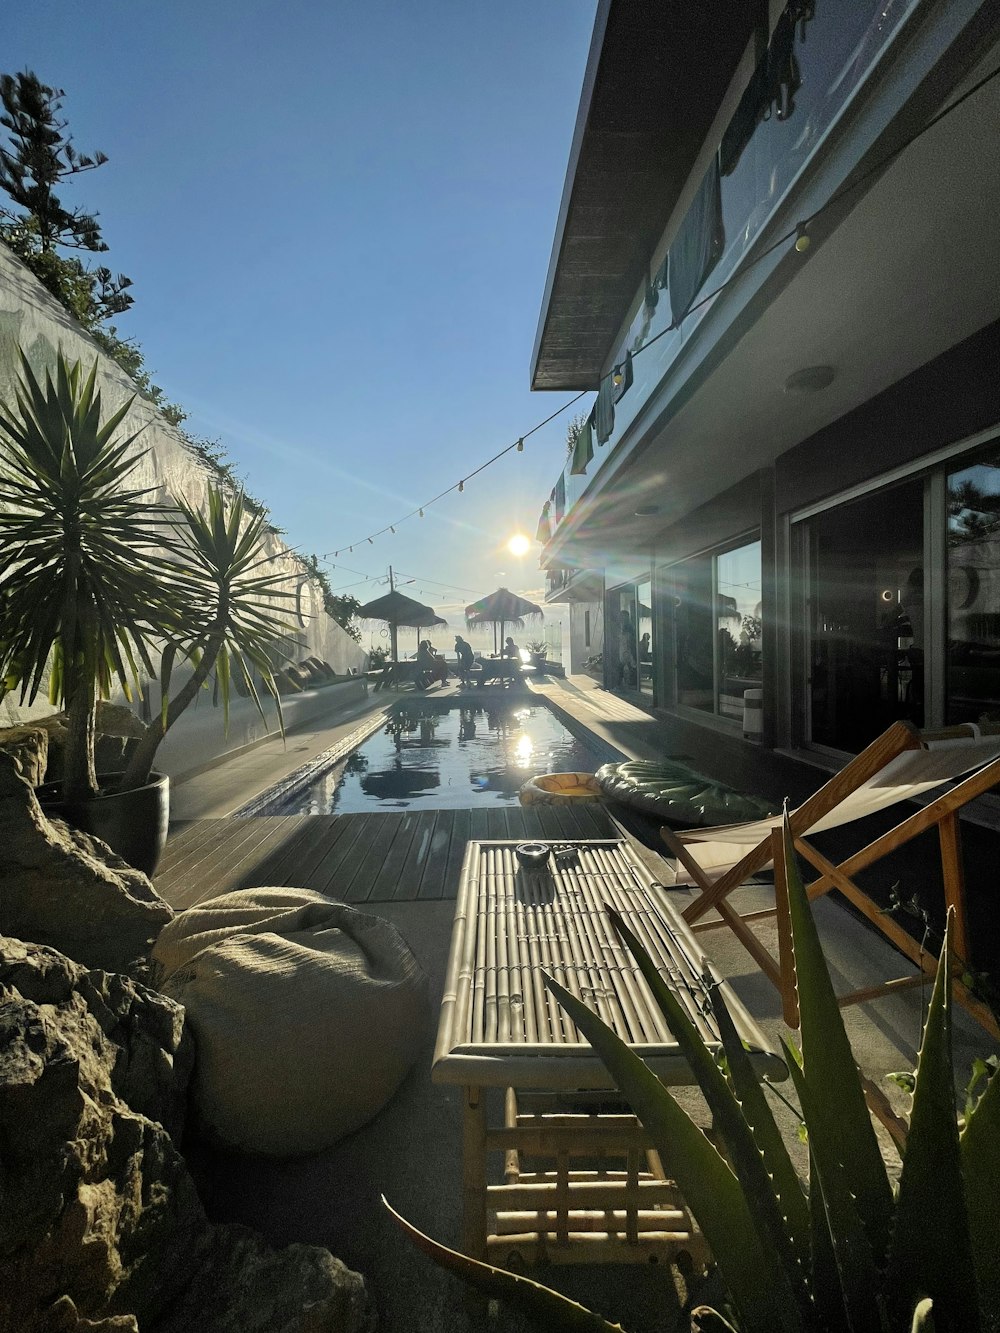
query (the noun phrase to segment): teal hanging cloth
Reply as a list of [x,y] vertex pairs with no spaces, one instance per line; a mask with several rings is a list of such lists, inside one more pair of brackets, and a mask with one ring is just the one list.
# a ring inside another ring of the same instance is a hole
[[570,471],[571,475],[581,475],[586,473],[587,467],[594,455],[593,430],[592,422],[594,413],[590,414],[579,430],[573,447]]
[[703,284],[720,258],[724,243],[719,162],[716,154],[670,248],[669,290],[673,325],[678,326],[688,312]]
[[543,545],[547,544],[551,539],[551,523],[550,519],[551,499],[544,503],[541,513],[536,531],[535,540]]
[[601,382],[598,396],[594,411],[595,430],[598,445],[604,445],[613,433],[614,427],[614,397],[615,387],[610,373]]

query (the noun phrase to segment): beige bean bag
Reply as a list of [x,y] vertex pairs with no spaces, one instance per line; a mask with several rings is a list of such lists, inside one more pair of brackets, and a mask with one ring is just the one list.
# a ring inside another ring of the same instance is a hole
[[159,935],[152,955],[165,971],[161,989],[185,1007],[197,1051],[193,1091],[196,1113],[206,1136],[247,1153],[287,1156],[320,1150],[369,1121],[391,1097],[422,1049],[428,1018],[427,979],[398,931],[388,922],[304,889],[258,888],[224,894],[179,914]]

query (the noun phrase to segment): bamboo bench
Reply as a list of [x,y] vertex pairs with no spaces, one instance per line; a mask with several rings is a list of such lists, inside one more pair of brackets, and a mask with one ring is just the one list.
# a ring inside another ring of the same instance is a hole
[[[670,1259],[686,1253],[695,1265],[706,1260],[704,1242],[645,1132],[617,1099],[604,1066],[542,984],[546,972],[592,1006],[668,1085],[689,1084],[694,1080],[637,966],[615,936],[604,905],[613,904],[638,935],[705,1040],[716,1047],[720,1041],[705,993],[721,979],[704,971],[698,946],[665,892],[623,840],[560,841],[542,869],[525,869],[516,858],[513,840],[470,841],[463,866],[432,1077],[463,1088],[463,1249],[476,1258],[588,1262]],[[762,1075],[786,1078],[785,1065],[730,989],[723,985],[727,1003]],[[487,1088],[503,1089],[503,1121],[489,1125]],[[492,1183],[486,1178],[489,1154],[503,1153],[504,1180]]]

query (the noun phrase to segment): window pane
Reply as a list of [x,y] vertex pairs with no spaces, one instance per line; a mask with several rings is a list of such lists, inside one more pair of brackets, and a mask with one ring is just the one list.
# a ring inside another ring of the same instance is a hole
[[1000,451],[995,451],[948,477],[947,628],[946,716],[948,723],[980,720],[983,716],[1000,717]]
[[638,584],[638,659],[639,687],[642,693],[652,697],[653,690],[652,629],[651,586],[648,580]]
[[747,688],[759,688],[762,677],[761,638],[761,547],[758,541],[718,556],[716,560],[716,611],[718,644],[717,677],[717,712],[743,724],[744,693]]
[[716,556],[706,555],[685,562],[675,568],[674,612],[676,655],[676,699],[679,704],[717,714],[742,725],[745,690],[759,687],[762,677],[761,642],[761,546],[757,541]]

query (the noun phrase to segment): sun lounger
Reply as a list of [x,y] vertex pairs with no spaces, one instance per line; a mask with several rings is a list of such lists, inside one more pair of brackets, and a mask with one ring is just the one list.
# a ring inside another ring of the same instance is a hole
[[[842,1005],[867,1000],[922,981],[924,973],[933,973],[937,960],[858,887],[853,877],[918,834],[934,827],[938,830],[946,906],[955,908],[953,947],[958,958],[969,959],[964,896],[964,879],[958,811],[1000,781],[1000,726],[978,728],[970,724],[935,733],[921,733],[906,722],[896,722],[788,817],[796,851],[819,875],[807,887],[811,899],[836,888],[917,966],[916,974],[839,998]],[[780,891],[782,876],[776,873],[776,907],[741,916],[727,900],[733,891],[757,873],[781,861],[781,817],[744,824],[676,832],[663,828],[662,836],[676,860],[676,884],[694,884],[701,892],[682,914],[696,932],[728,926],[781,993],[786,1023],[797,1027],[798,1015],[786,904]],[[846,825],[894,805],[927,794],[952,782],[958,783],[836,866],[812,845],[805,836]],[[954,995],[992,1035],[1000,1037],[1000,1030],[990,1010],[956,978]],[[752,920],[776,915],[779,947],[777,960],[750,929]],[[714,910],[716,918],[701,920]]]

